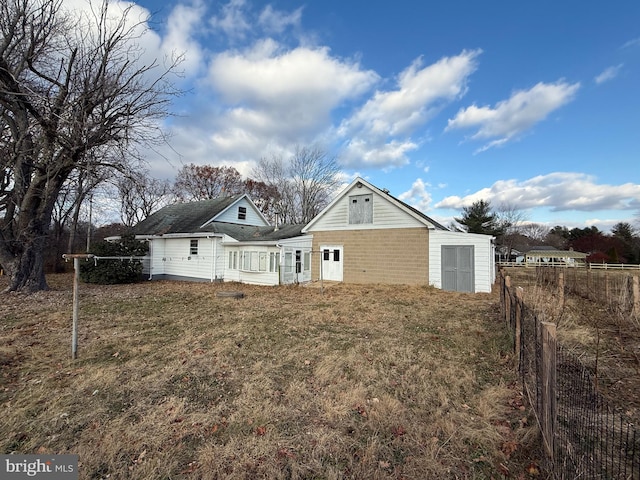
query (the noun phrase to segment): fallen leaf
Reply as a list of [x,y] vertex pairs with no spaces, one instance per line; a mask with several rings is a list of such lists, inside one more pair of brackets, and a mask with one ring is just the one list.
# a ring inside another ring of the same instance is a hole
[[501,449],[507,458],[508,459],[518,448],[518,443],[514,442],[504,442]]
[[256,428],[255,432],[257,436],[262,436],[266,434],[266,427],[264,426],[260,426]]
[[534,463],[530,463],[528,467],[527,468],[527,472],[531,475],[535,476],[539,475],[540,472],[538,468]]

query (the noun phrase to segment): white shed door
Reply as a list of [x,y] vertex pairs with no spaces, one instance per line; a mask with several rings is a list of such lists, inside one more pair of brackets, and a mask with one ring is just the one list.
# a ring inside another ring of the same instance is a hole
[[322,257],[321,264],[322,269],[321,273],[323,280],[339,281],[343,281],[343,246],[321,246]]

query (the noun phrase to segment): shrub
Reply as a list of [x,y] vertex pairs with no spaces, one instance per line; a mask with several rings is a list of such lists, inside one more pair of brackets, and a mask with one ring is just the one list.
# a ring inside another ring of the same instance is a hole
[[[143,266],[140,260],[121,259],[107,259],[95,261],[90,260],[80,265],[80,279],[86,283],[107,284],[133,283],[140,280],[142,273]],[[92,254],[99,257],[119,257],[144,256],[148,251],[148,247],[147,243],[136,240],[133,235],[123,235],[120,241],[116,242],[111,242],[105,241],[97,243],[92,246]]]

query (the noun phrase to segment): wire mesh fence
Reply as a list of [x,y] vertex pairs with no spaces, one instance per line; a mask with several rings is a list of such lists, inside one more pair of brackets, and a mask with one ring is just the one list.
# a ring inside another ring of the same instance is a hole
[[501,311],[512,334],[517,362],[523,390],[536,417],[541,430],[544,445],[547,452],[546,468],[556,479],[623,479],[640,480],[640,435],[634,422],[613,406],[597,389],[591,371],[576,357],[555,340],[555,325],[541,321],[532,308],[528,307],[523,299],[522,289],[511,286],[509,277],[503,274],[499,277],[500,285]]
[[640,316],[640,283],[638,275],[622,271],[616,271],[581,269],[566,269],[558,268],[536,267],[536,283],[548,286],[562,287],[563,293],[576,295],[598,303],[609,309],[613,314],[633,319],[637,323]]

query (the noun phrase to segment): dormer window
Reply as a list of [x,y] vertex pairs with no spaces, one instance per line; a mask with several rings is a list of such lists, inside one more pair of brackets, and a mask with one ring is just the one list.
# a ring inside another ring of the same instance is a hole
[[246,217],[247,211],[246,207],[240,206],[238,208],[238,219],[241,220],[246,220]]

